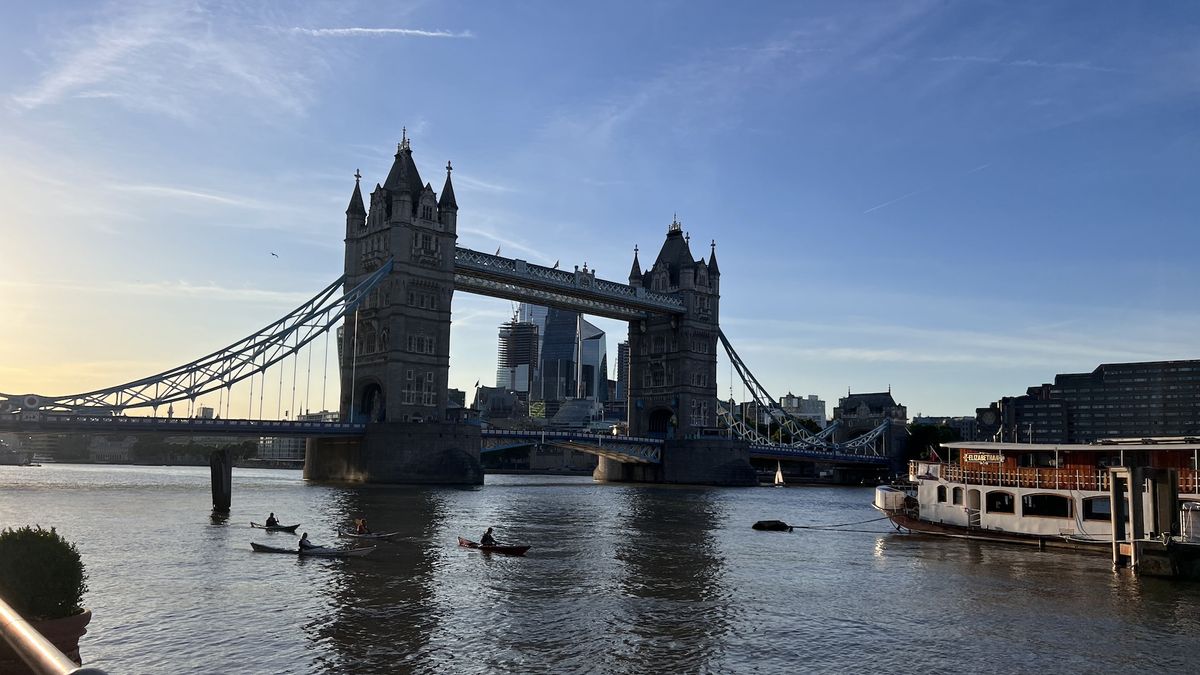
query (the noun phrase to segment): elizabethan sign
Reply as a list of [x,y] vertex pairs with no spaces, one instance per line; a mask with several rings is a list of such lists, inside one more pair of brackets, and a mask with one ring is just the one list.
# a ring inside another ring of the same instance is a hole
[[1003,455],[994,453],[967,453],[963,456],[962,460],[966,462],[983,463],[1002,463],[1004,459]]

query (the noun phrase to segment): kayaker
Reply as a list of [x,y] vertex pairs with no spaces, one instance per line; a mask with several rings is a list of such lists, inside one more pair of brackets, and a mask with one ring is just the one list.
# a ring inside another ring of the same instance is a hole
[[266,527],[274,527],[279,525],[279,521],[275,517],[272,511],[265,522]]
[[370,530],[367,526],[366,518],[361,518],[356,520],[356,533],[362,535],[366,534],[370,534]]
[[496,545],[496,541],[493,536],[493,528],[490,526],[482,536],[480,542],[480,546],[492,546]]
[[308,538],[308,533],[304,532],[298,544],[299,549],[301,551],[313,548],[318,548],[318,546],[312,543]]

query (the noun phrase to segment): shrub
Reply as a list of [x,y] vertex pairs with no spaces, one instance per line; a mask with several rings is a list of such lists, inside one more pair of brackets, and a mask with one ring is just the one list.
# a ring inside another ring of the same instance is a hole
[[87,591],[85,570],[79,553],[74,545],[63,538],[52,528],[48,530],[28,526],[18,529],[9,528],[0,533],[0,596],[26,620],[33,621],[69,617],[82,611],[82,596]]

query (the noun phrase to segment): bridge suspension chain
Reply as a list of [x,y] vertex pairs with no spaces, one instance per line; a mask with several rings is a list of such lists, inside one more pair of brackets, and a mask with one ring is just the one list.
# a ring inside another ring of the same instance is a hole
[[[757,427],[757,422],[753,425],[747,423],[744,415],[735,415],[735,405],[732,399],[726,404],[718,399],[717,408],[718,421],[732,431],[733,435],[756,445],[765,445],[811,451],[881,456],[885,454],[881,442],[890,427],[890,419],[885,419],[880,425],[863,435],[843,443],[834,443],[831,439],[839,424],[836,420],[816,434],[811,433],[801,425],[800,419],[790,414],[782,408],[745,364],[722,331],[718,330],[718,336],[734,369],[750,394],[756,408],[755,416],[761,410],[779,425],[781,441],[777,442],[762,434]],[[782,438],[785,433],[791,437],[790,443],[782,443]]]
[[145,378],[103,389],[66,396],[18,395],[0,394],[0,412],[18,412],[38,410],[117,414],[127,409],[163,406],[182,401],[191,401],[204,394],[229,387],[240,381],[252,378],[262,372],[259,401],[266,386],[265,372],[268,368],[293,355],[310,342],[336,325],[386,279],[394,263],[389,259],[355,287],[344,293],[339,291],[345,281],[344,276],[330,284],[308,301],[278,320],[235,343],[194,361]]

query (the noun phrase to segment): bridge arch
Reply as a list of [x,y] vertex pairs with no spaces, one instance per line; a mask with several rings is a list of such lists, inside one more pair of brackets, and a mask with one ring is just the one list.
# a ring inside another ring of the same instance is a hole
[[653,409],[649,412],[647,429],[649,434],[653,437],[667,438],[672,437],[677,421],[675,418],[674,411],[668,407],[659,407]]
[[355,421],[372,422],[387,422],[386,411],[386,393],[378,380],[371,379],[362,382],[355,413]]

